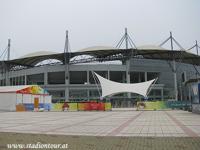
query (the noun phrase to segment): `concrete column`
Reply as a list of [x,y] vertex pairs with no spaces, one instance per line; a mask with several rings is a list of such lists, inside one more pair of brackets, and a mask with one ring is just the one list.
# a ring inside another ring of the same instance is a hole
[[108,70],[108,78],[110,81],[110,70]]
[[89,70],[87,70],[87,84],[90,84],[89,77]]
[[44,85],[48,85],[48,72],[44,72]]
[[[90,84],[89,78],[90,72],[87,68],[87,85]],[[87,89],[87,96],[88,102],[90,100],[89,91],[88,87]]]
[[110,65],[108,65],[108,80],[110,80]]
[[178,99],[178,94],[177,81],[177,76],[176,63],[174,59],[173,62],[173,67],[174,81],[174,97],[177,102]]
[[190,85],[188,87],[188,91],[189,101],[191,101],[191,96]]
[[147,81],[147,72],[145,72],[145,81]]
[[65,66],[65,101],[69,101],[69,83],[70,85],[69,81],[70,77],[69,76],[69,66],[67,63]]
[[24,77],[25,75],[25,85],[27,85],[27,75],[25,73]]
[[[127,83],[130,83],[130,60],[127,60],[126,63],[126,79]],[[131,93],[128,93],[127,97],[128,95],[128,98],[131,98]]]
[[161,90],[161,100],[164,100],[163,87]]
[[88,102],[90,100],[89,89],[87,89],[87,94]]
[[183,101],[183,92],[181,84],[182,84],[181,82],[179,87],[180,95],[180,100]]
[[65,91],[65,101],[69,101],[69,86],[66,86]]
[[9,86],[10,85],[9,72],[7,69],[5,73],[5,78],[6,86]]

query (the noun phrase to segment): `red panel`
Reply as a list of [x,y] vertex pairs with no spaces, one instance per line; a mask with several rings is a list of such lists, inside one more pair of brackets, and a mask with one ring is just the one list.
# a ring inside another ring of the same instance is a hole
[[88,102],[86,103],[84,103],[84,107],[86,111],[90,111],[91,109],[90,103]]
[[98,110],[98,103],[94,102],[92,102],[90,103],[91,109],[92,110]]
[[105,110],[105,103],[101,102],[99,103],[98,104],[98,110],[106,111]]

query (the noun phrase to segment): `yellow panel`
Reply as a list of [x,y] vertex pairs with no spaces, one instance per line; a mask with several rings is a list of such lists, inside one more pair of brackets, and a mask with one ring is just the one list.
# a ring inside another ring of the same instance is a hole
[[54,103],[56,104],[52,104],[52,110],[55,111],[62,111],[62,109],[63,103]]
[[76,103],[68,103],[69,107],[69,110],[72,111],[77,111],[78,109],[78,104]]
[[112,110],[112,108],[111,103],[105,103],[105,110]]

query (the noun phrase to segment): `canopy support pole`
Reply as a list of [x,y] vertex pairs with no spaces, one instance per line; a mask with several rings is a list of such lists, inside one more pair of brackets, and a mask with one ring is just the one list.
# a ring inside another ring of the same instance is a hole
[[7,57],[8,62],[10,59],[10,49],[11,43],[11,39],[8,39],[8,44]]
[[199,48],[197,40],[196,41],[196,46],[197,56],[198,54],[198,48]]

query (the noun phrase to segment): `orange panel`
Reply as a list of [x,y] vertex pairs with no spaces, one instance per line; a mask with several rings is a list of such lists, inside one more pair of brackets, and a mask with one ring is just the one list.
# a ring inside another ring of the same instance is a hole
[[39,106],[39,99],[40,98],[36,97],[34,99],[34,108],[38,108]]
[[85,104],[83,103],[78,103],[78,110],[83,111],[85,110]]
[[19,104],[17,105],[16,106],[16,110],[17,112],[26,111],[24,105],[23,104]]

